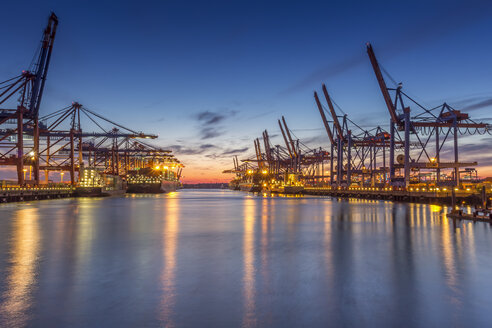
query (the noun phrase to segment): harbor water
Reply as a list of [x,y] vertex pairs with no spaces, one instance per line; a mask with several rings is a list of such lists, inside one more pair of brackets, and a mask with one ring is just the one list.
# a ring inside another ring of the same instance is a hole
[[443,215],[449,209],[433,205],[349,199],[339,200],[326,197],[287,197],[255,195],[237,191],[219,190],[184,190],[177,192],[158,195],[126,195],[121,197],[61,199],[0,205],[0,327],[358,327],[492,327],[492,226],[486,223],[454,222]]

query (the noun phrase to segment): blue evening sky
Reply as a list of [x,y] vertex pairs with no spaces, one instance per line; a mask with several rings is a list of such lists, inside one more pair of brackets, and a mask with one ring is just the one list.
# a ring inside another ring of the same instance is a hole
[[[365,43],[370,40],[382,65],[408,92],[425,105],[432,106],[446,101],[455,106],[492,103],[492,1],[14,1],[3,3],[0,18],[2,49],[0,56],[0,81],[15,76],[21,70],[27,68],[37,47],[50,10],[56,13],[60,21],[41,111],[44,115],[76,101],[136,130],[160,134],[159,145],[172,148],[189,169],[184,172],[189,181],[224,179],[219,171],[232,166],[231,154],[238,154],[242,159],[252,154],[252,140],[267,128],[272,136],[279,133],[276,120],[283,115],[297,136],[310,141],[310,146],[329,146],[311,93],[325,83],[336,102],[352,119],[364,126],[387,125],[389,117],[365,51]],[[491,107],[480,106],[469,112],[473,118],[491,118]],[[278,137],[271,140],[276,144],[282,141]]]

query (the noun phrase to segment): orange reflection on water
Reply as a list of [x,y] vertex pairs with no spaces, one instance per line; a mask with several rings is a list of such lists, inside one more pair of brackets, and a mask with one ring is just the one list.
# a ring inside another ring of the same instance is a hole
[[162,310],[161,313],[161,319],[165,327],[173,327],[175,326],[173,318],[176,294],[176,289],[175,285],[177,248],[179,227],[179,200],[177,197],[176,193],[168,193],[165,202],[164,231],[163,230],[164,237],[163,253],[164,259],[164,268],[161,277],[162,289],[163,295],[161,303]]
[[[455,247],[460,249],[461,245],[461,241],[460,234],[455,234],[453,230],[450,228],[451,224],[447,218],[445,218],[441,226],[442,248],[443,263],[445,274],[445,280],[448,287],[453,293],[452,298],[452,302],[457,305],[461,304],[460,298],[460,294],[458,276],[455,258]],[[452,240],[454,235],[456,238],[455,242]]]
[[[270,226],[269,217],[271,213],[269,205],[269,199],[263,197],[262,201],[262,205],[261,228],[261,254],[262,268],[266,268],[268,264],[268,242]],[[267,274],[265,270],[263,270],[263,274]]]
[[244,204],[244,225],[243,248],[243,265],[244,269],[243,282],[244,312],[243,327],[251,327],[256,325],[255,304],[255,250],[254,246],[255,238],[255,216],[256,204],[254,199],[246,198]]
[[332,247],[332,228],[333,206],[324,206],[324,246],[325,246],[324,251],[327,275],[334,278],[334,263]]
[[7,326],[25,326],[27,319],[27,313],[32,303],[31,299],[36,281],[36,271],[39,260],[40,244],[40,235],[38,221],[38,213],[36,208],[27,208],[17,211],[16,216],[13,220],[13,236],[11,244],[12,249],[11,253],[11,267],[8,272],[7,283],[7,289],[4,295],[4,301],[0,306],[10,322]]

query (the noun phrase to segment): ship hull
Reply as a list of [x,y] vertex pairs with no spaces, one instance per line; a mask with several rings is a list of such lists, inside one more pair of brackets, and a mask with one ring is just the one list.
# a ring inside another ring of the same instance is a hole
[[249,183],[241,183],[240,182],[239,187],[241,191],[254,192],[261,192],[262,188],[260,185],[257,185]]
[[162,181],[159,183],[129,183],[128,186],[127,193],[162,193],[173,192],[178,189],[178,182],[174,181]]
[[79,197],[102,197],[120,195],[127,193],[125,189],[116,189],[111,190],[101,187],[77,187],[76,190],[76,195]]
[[239,184],[236,182],[230,182],[229,185],[228,184],[230,190],[241,190]]
[[100,197],[104,196],[102,190],[104,188],[100,187],[77,187],[75,191],[77,196],[80,197]]
[[304,191],[304,187],[302,186],[284,186],[283,191],[283,193],[288,194],[298,194],[303,192]]

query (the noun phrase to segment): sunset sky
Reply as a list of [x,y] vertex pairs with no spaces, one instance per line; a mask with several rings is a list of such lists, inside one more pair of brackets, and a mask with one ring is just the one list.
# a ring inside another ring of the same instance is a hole
[[[469,113],[474,120],[492,123],[492,95],[492,1],[318,1],[251,1],[12,1],[2,4],[0,27],[2,31],[2,51],[0,55],[0,82],[14,76],[29,66],[51,9],[58,15],[59,25],[40,115],[60,109],[75,101],[132,129],[160,135],[154,144],[171,149],[185,165],[183,182],[222,182],[231,179],[221,171],[232,167],[233,154],[245,159],[254,153],[253,140],[266,128],[273,137],[272,143],[280,144],[277,119],[284,115],[294,134],[311,147],[329,146],[312,94],[325,83],[337,104],[355,121],[368,128],[375,125],[388,126],[389,116],[365,51],[365,42],[371,42],[380,62],[397,82],[403,82],[404,90],[424,105],[431,107],[446,102]],[[461,139],[462,156],[479,162],[479,175],[492,175],[492,154],[484,151],[484,144],[490,149],[492,135]]]

